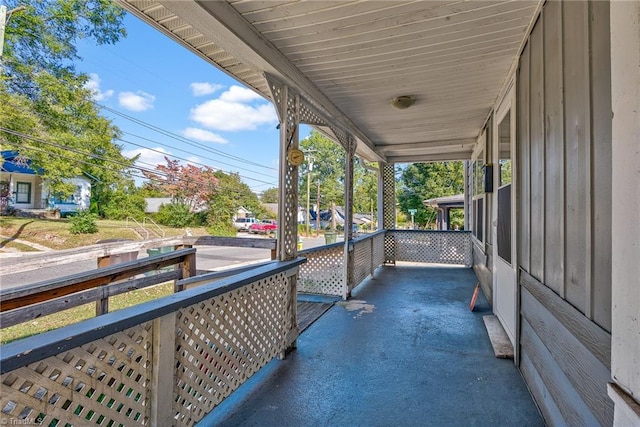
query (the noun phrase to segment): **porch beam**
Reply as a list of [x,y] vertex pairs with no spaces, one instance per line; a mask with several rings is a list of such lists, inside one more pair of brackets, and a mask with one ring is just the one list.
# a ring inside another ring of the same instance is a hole
[[[212,40],[227,52],[233,52],[234,57],[254,69],[278,75],[284,80],[285,84],[299,89],[304,96],[314,101],[332,117],[338,124],[354,133],[360,141],[367,146],[369,154],[375,154],[375,146],[364,133],[314,84],[278,50],[226,2],[220,1],[206,2],[208,1],[186,2],[178,0],[161,0],[158,2],[178,16],[183,16],[197,30]],[[379,155],[375,160],[383,160]],[[212,22],[206,15],[214,19]]]
[[468,160],[471,156],[471,150],[467,151],[445,154],[441,153],[437,154],[417,154],[409,155],[391,156],[387,156],[387,161],[390,163],[405,163],[428,162],[447,161]]
[[398,144],[377,144],[376,147],[379,152],[385,153],[401,151],[403,152],[408,151],[420,151],[433,148],[454,148],[457,150],[462,150],[460,149],[471,151],[475,145],[477,139],[473,138],[469,138],[467,139],[441,140],[435,141],[427,141],[414,143]]

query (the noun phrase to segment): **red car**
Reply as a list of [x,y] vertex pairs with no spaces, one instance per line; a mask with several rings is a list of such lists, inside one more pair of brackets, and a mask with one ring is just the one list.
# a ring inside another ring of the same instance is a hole
[[260,222],[251,224],[249,228],[249,232],[256,234],[266,234],[275,233],[277,230],[277,222],[274,220],[263,220]]

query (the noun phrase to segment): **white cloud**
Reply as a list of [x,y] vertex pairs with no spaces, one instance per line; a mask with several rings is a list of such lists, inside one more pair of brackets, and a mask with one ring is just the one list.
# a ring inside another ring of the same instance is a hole
[[190,84],[191,89],[194,96],[202,96],[206,95],[211,94],[223,88],[224,86],[220,84],[216,84],[205,82],[195,82]]
[[90,73],[89,75],[89,79],[85,85],[85,88],[89,89],[92,92],[94,100],[99,102],[107,99],[114,95],[114,90],[107,90],[103,92],[100,88],[101,80],[98,74]]
[[153,169],[159,164],[166,165],[167,163],[164,157],[165,155],[169,156],[171,153],[161,147],[156,147],[152,149],[144,148],[139,148],[128,150],[123,151],[123,155],[129,158],[131,158],[139,154],[141,155],[137,162],[137,165],[143,168],[149,169]]
[[219,135],[209,131],[202,129],[190,127],[184,129],[182,133],[185,137],[196,140],[206,142],[211,142],[215,143],[224,144],[228,143],[228,140]]
[[121,92],[118,96],[120,106],[128,110],[133,111],[145,111],[153,108],[153,103],[155,100],[155,96],[142,91],[138,91],[134,93],[132,92]]
[[237,86],[232,86],[226,91],[222,93],[218,99],[211,100],[198,105],[191,110],[190,118],[205,128],[222,131],[240,131],[256,129],[259,125],[277,123],[277,115],[272,104],[264,102],[251,102],[262,100],[261,96],[251,90]]
[[233,85],[226,91],[222,93],[219,99],[224,101],[231,102],[237,102],[242,103],[254,100],[263,99],[261,95],[250,89]]

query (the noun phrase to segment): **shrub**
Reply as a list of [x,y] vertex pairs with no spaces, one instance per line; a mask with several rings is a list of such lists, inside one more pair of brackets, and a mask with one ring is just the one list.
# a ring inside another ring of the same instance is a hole
[[237,236],[237,231],[234,226],[226,223],[215,223],[207,228],[207,232],[212,236],[233,237]]
[[192,225],[195,216],[191,213],[188,205],[181,203],[172,203],[170,204],[162,204],[156,216],[158,222],[163,225],[179,228]]
[[89,212],[87,209],[83,211],[79,211],[76,215],[69,217],[70,228],[69,229],[72,234],[92,234],[98,232],[98,227],[96,222],[97,218],[97,215]]

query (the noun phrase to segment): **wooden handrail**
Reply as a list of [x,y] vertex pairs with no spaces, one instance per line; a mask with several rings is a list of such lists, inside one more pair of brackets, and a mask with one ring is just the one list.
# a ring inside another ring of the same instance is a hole
[[7,289],[0,289],[0,313],[9,310],[41,302],[115,282],[141,274],[160,269],[160,268],[185,262],[190,259],[195,257],[196,249],[189,248],[178,250],[152,257],[122,263],[65,277]]

